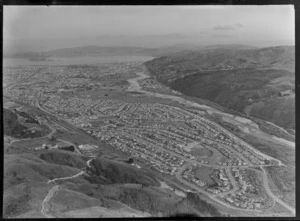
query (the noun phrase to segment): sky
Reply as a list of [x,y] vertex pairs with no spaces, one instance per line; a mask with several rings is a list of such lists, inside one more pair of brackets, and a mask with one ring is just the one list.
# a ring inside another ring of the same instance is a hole
[[[4,6],[3,27],[4,45],[22,45],[26,44],[45,46],[48,42],[50,47],[61,47],[65,44],[77,42],[76,44],[87,45],[91,43],[102,44],[132,44],[137,43],[143,45],[161,46],[168,43],[168,39],[173,43],[219,44],[224,43],[243,43],[252,45],[267,44],[273,45],[280,44],[294,44],[294,9],[292,5],[270,6],[231,6],[226,5],[222,6]],[[140,40],[130,42],[129,38]],[[102,36],[101,40],[92,40]]]

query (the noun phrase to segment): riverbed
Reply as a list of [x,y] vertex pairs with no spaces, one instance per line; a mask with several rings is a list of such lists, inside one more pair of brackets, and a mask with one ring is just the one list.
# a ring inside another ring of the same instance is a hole
[[[161,94],[156,92],[151,92],[143,90],[138,81],[151,77],[143,72],[137,72],[137,77],[127,80],[130,85],[127,91],[136,91],[145,94],[149,96],[153,96],[172,100],[185,105],[194,107],[199,108],[206,111],[207,113],[212,114],[216,113],[217,114],[222,115],[223,119],[228,121],[234,124],[239,127],[243,128],[244,132],[248,133],[254,136],[261,135],[259,136],[268,140],[272,140],[275,142],[279,142],[284,145],[290,147],[295,148],[295,143],[266,133],[260,130],[258,125],[256,123],[249,119],[222,112],[212,107],[206,105],[202,105],[194,102],[193,101],[189,101],[181,97],[174,95]],[[279,128],[281,127],[276,126]],[[284,130],[283,128],[280,129]]]

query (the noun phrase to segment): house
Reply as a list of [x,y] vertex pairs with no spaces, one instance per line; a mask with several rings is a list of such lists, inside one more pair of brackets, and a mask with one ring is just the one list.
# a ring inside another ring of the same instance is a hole
[[229,197],[225,199],[227,202],[232,203],[234,202],[232,198]]

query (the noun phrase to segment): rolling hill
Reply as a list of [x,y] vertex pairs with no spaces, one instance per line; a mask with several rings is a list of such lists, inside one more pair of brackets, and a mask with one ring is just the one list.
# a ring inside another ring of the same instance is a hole
[[136,168],[133,167],[124,163],[115,162],[104,158],[96,158],[98,159],[92,161],[91,166],[92,164],[92,168],[90,169],[94,175],[98,176],[102,176],[108,180],[112,183],[131,183],[156,186],[159,186],[159,183],[152,175],[148,174],[147,175],[145,171],[142,172]]
[[3,110],[3,117],[4,133],[5,135],[14,136],[20,136],[21,133],[22,135],[23,130],[26,130],[27,128],[27,127],[23,125],[18,122],[18,116],[10,110],[5,108]]
[[211,101],[233,110],[268,121],[272,122],[286,129],[295,130],[295,73],[294,69],[295,65],[295,48],[292,46],[283,46],[263,48],[256,49],[239,47],[218,47],[216,46],[197,51],[188,51],[176,53],[151,60],[145,63],[146,66],[150,73],[156,77],[158,81],[171,87],[172,89],[177,90],[188,96],[193,96]]
[[51,149],[53,150],[44,150],[37,152],[17,153],[4,155],[4,193],[3,216],[6,218],[44,218],[42,211],[46,212],[52,216],[64,218],[71,217],[92,217],[97,218],[101,217],[164,216],[171,216],[183,212],[197,214],[197,216],[212,215],[220,215],[220,213],[211,205],[203,201],[193,201],[189,198],[184,198],[167,189],[162,189],[155,177],[144,170],[136,168],[128,164],[115,161],[99,157],[92,161],[90,169],[85,173],[74,178],[58,180],[55,182],[48,183],[49,179],[71,177],[83,170],[88,158],[80,154],[74,153],[67,151]]

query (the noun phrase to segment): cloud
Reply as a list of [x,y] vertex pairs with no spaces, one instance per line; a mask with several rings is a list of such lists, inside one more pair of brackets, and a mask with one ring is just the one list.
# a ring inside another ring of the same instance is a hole
[[245,27],[241,24],[239,23],[238,23],[234,25],[222,25],[214,26],[213,28],[214,30],[223,31],[235,30],[241,28]]

